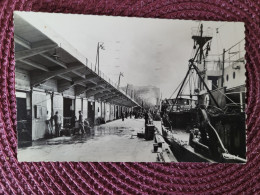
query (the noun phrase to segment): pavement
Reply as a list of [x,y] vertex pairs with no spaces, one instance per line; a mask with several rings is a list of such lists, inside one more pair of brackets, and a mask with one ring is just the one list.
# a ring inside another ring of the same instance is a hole
[[30,147],[24,148],[18,148],[18,161],[36,162],[43,161],[68,161],[103,162],[157,162],[157,153],[152,153],[154,140],[148,141],[136,136],[138,132],[144,132],[144,119],[129,119],[129,118],[124,121],[120,120],[113,121],[93,128],[89,133],[80,135],[69,136],[65,136],[49,139],[45,139],[34,141]]

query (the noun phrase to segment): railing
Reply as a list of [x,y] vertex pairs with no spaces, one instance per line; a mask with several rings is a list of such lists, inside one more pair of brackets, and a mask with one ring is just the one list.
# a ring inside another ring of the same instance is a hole
[[[203,33],[202,36],[207,37],[212,37],[213,35],[213,29],[211,28],[206,28],[208,29],[203,29]],[[200,36],[200,26],[199,28],[197,27],[193,27],[191,30],[191,35],[194,36]]]
[[99,72],[96,66],[91,63],[89,66],[89,64],[85,65],[100,77],[114,87],[123,94],[130,99],[134,101],[136,101],[132,98],[121,89],[119,88],[118,90],[118,84],[114,82],[107,76],[101,71],[99,69]]
[[115,83],[101,71],[97,69],[97,67],[91,63],[90,65],[88,64],[87,63],[87,67],[93,71],[95,73],[100,76],[100,77],[111,85],[115,87],[116,88],[117,88],[117,84]]

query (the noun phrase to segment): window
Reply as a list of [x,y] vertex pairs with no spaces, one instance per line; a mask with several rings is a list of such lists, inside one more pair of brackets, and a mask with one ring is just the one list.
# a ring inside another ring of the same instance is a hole
[[227,73],[226,77],[226,81],[230,80],[229,79],[229,75]]
[[235,79],[236,75],[235,71],[234,73],[233,71],[233,79]]

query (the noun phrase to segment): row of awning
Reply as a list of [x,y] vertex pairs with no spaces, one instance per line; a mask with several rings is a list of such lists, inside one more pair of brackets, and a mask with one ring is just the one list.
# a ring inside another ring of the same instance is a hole
[[83,94],[86,98],[94,97],[94,99],[123,106],[132,107],[139,106],[137,102],[121,90],[117,88],[116,84],[114,83],[101,72],[98,71],[84,63],[61,46],[61,43],[50,38],[31,24],[24,20],[21,16],[14,14],[15,32],[14,36],[15,46],[15,52],[16,68],[18,68],[29,72],[31,87],[36,87],[46,82],[51,79],[57,81],[57,92],[61,93],[73,87],[75,92],[75,96],[79,96]]

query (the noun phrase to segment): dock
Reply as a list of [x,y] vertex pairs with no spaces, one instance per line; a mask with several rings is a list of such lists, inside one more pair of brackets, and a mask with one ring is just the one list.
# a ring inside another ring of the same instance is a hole
[[[144,132],[144,119],[133,119],[128,118],[123,121],[121,120],[117,120],[94,127],[91,131],[86,134],[70,136],[65,136],[49,139],[45,139],[34,141],[32,147],[18,149],[18,157],[19,161],[25,161],[28,159],[35,162],[44,161],[75,161],[108,162],[171,162],[175,161],[176,162],[169,148],[160,135],[156,133],[154,140],[147,140],[132,135],[137,135],[138,132]],[[154,152],[154,144],[162,142],[162,147],[156,152]],[[73,152],[77,150],[77,153]]]

